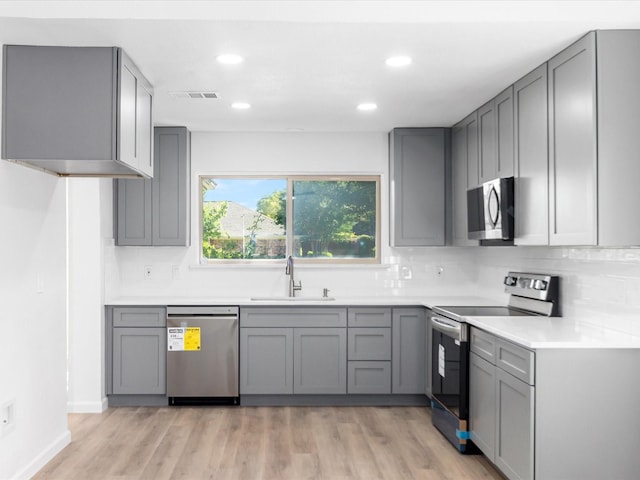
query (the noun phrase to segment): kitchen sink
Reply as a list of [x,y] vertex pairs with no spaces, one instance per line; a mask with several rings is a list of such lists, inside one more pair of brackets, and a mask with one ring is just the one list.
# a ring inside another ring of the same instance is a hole
[[261,297],[251,297],[250,300],[253,301],[283,302],[302,302],[335,301],[335,297],[300,297],[278,296],[265,296]]

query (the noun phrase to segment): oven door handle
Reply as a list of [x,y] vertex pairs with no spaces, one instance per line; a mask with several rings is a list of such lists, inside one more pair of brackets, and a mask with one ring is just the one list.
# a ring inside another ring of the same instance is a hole
[[438,317],[431,317],[433,329],[452,336],[452,333],[456,340],[461,340],[462,334],[462,325],[453,326],[446,323],[438,319]]

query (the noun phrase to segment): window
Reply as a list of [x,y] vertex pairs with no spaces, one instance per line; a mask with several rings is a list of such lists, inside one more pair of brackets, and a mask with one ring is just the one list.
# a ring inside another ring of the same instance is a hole
[[204,264],[227,260],[252,261],[282,259],[289,255],[314,262],[327,262],[334,261],[368,263],[379,262],[379,176],[324,177],[320,176],[264,177],[204,177],[200,178],[202,198],[201,211],[201,253]]

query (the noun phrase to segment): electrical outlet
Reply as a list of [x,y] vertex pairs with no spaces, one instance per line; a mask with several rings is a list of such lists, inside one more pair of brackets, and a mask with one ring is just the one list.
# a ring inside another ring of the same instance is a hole
[[172,275],[172,279],[176,279],[179,278],[180,274],[180,267],[177,265],[172,265],[172,271],[171,269]]
[[153,271],[152,266],[148,265],[144,267],[144,278],[148,280],[152,279],[153,273]]
[[2,405],[0,408],[0,437],[4,436],[15,427],[15,400],[10,400]]

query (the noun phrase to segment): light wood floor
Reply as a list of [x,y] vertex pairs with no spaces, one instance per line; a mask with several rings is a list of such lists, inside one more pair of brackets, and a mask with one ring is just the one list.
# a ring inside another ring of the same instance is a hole
[[431,426],[430,409],[423,407],[202,407],[124,408],[110,408],[102,414],[71,414],[68,419],[73,441],[35,476],[34,480],[57,479],[63,480],[204,479],[275,480],[296,479],[399,479],[503,479],[482,455],[461,455]]

